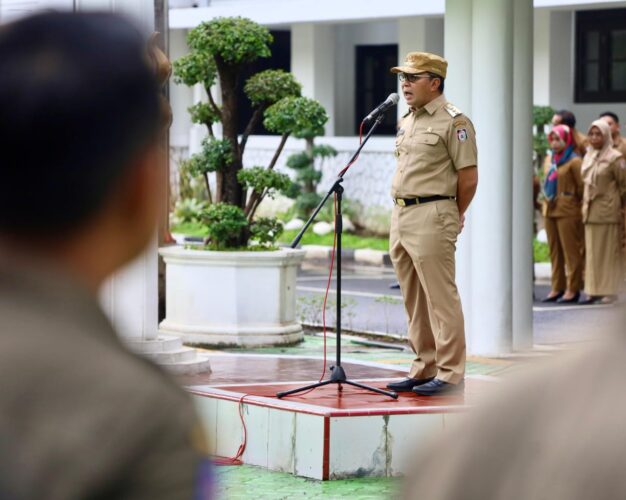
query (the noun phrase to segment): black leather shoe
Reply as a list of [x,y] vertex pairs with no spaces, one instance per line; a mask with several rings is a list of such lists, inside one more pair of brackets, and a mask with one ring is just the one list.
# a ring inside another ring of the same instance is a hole
[[400,285],[399,282],[396,282],[389,285],[390,290],[391,289],[400,289]]
[[550,297],[543,298],[541,302],[544,303],[557,302],[564,294],[565,293],[561,291],[557,295]]
[[556,302],[560,304],[571,304],[578,303],[578,302],[580,298],[580,292],[578,292],[570,299],[559,298]]
[[398,382],[394,382],[387,384],[387,388],[396,392],[408,392],[412,391],[414,387],[427,383],[434,380],[434,376],[429,378],[421,379],[407,378],[403,380]]
[[462,393],[464,390],[464,381],[462,381],[457,384],[452,384],[439,379],[434,379],[431,381],[413,388],[413,392],[419,395],[425,396],[429,396],[449,394]]

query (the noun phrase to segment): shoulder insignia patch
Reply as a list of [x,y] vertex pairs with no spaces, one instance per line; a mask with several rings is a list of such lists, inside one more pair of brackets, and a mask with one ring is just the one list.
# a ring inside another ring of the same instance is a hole
[[450,103],[446,103],[444,107],[444,108],[450,115],[450,116],[454,118],[462,114],[462,113],[457,107]]
[[462,119],[456,119],[453,123],[453,127],[457,128],[462,126],[466,126],[467,125],[467,121],[461,118]]

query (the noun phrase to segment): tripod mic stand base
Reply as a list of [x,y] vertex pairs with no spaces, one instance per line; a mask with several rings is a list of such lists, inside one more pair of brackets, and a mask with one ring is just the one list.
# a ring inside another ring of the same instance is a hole
[[341,384],[345,384],[373,392],[390,397],[394,399],[398,398],[397,392],[387,391],[349,380],[347,378],[344,370],[342,366],[334,366],[330,368],[331,372],[331,378],[327,380],[299,388],[277,393],[275,397],[279,398],[306,391],[334,383],[339,385],[338,390],[342,390]]

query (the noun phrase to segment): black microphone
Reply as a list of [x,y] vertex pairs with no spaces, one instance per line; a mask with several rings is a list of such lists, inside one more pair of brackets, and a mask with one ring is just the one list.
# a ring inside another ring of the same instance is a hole
[[367,123],[371,121],[389,109],[397,104],[399,100],[399,95],[396,93],[391,93],[385,101],[376,108],[369,114],[364,118],[363,122]]

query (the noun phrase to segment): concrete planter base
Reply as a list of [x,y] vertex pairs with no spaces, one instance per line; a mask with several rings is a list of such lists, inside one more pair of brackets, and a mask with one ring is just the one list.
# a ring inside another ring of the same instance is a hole
[[185,249],[181,247],[166,247],[158,251],[166,263],[166,316],[160,325],[160,332],[180,336],[184,342],[220,346],[260,346],[289,344],[297,342],[303,338],[302,327],[295,317],[296,275],[298,266],[304,258],[305,252],[301,250],[284,249],[264,252],[223,252]]

